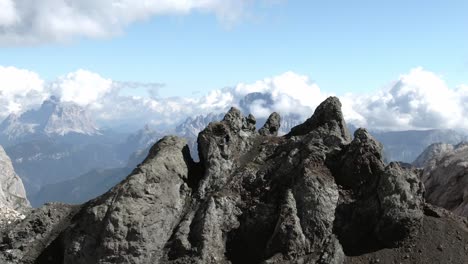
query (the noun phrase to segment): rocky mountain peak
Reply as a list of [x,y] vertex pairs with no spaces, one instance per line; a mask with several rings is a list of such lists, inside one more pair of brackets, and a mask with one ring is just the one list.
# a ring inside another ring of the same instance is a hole
[[455,146],[451,144],[443,143],[434,143],[427,147],[416,159],[413,163],[414,166],[420,168],[428,167],[429,166],[433,167],[436,163],[437,159],[441,157],[444,154],[454,150]]
[[20,139],[27,136],[36,134],[51,135],[57,135],[62,136],[71,133],[90,135],[96,135],[100,134],[96,124],[87,111],[82,107],[72,103],[62,102],[56,96],[51,96],[49,99],[45,100],[39,108],[27,111],[19,115],[13,115],[4,120],[0,126],[0,132],[10,140]]
[[225,114],[220,114],[210,113],[206,115],[199,115],[195,117],[190,117],[176,127],[175,132],[179,135],[181,135],[188,138],[195,138],[197,137],[199,132],[203,130],[210,122],[222,120]]
[[42,103],[45,105],[49,104],[52,105],[56,105],[60,104],[60,98],[56,96],[53,95],[51,96]]
[[277,136],[281,126],[281,118],[279,114],[275,112],[268,117],[268,118],[263,127],[259,130],[259,134],[266,136]]
[[438,143],[430,146],[425,150],[421,154],[414,162],[413,165],[422,168],[423,172],[421,177],[423,182],[426,187],[425,198],[431,203],[442,207],[452,211],[459,215],[468,217],[468,183],[468,145],[465,141],[455,145]]
[[297,136],[304,135],[316,129],[321,128],[326,131],[337,136],[341,137],[344,141],[349,142],[351,138],[350,134],[346,125],[344,119],[341,109],[341,103],[337,97],[329,97],[316,108],[312,117],[308,119],[302,124],[295,127],[291,129],[291,131],[288,135],[289,137],[293,136]]
[[[337,263],[351,262],[361,256],[367,260],[372,259],[368,255],[390,252],[385,259],[391,263],[397,262],[404,257],[397,253],[404,250],[411,261],[421,256],[421,252],[431,251],[431,261],[442,262],[449,257],[463,260],[462,249],[468,241],[467,235],[451,244],[447,252],[433,251],[432,247],[437,247],[426,231],[431,230],[439,236],[447,237],[445,231],[432,230],[431,221],[424,213],[423,189],[416,171],[402,168],[396,162],[385,166],[382,160],[381,146],[365,129],[358,129],[352,142],[344,123],[338,99],[330,97],[318,108],[310,119],[286,136],[276,137],[266,131],[277,128],[279,115],[272,115],[261,134],[255,127],[256,120],[252,115],[244,116],[237,108],[232,108],[220,122],[211,122],[198,136],[199,163],[191,159],[186,141],[174,136],[164,137],[153,146],[148,156],[127,178],[103,195],[76,208],[56,204],[48,205],[32,213],[23,221],[2,235],[5,239],[0,243],[0,259],[16,262],[71,264],[86,263],[230,263],[234,264],[247,263]],[[456,224],[442,217],[441,222],[452,227],[454,232],[467,232]],[[52,220],[46,221],[45,214]]]

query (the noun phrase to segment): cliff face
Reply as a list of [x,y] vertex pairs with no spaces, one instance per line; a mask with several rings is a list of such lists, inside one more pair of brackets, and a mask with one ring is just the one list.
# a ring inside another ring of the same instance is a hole
[[413,165],[418,166],[423,168],[422,179],[426,187],[425,197],[427,201],[435,205],[448,209],[461,216],[468,217],[468,143],[464,142],[457,145],[443,144],[434,144],[428,147],[416,160]]
[[0,206],[10,208],[15,210],[19,210],[25,207],[29,207],[29,201],[27,200],[25,190],[22,181],[15,172],[12,163],[10,159],[7,155],[2,147],[0,145]]
[[88,112],[83,108],[75,104],[69,103],[61,103],[58,98],[51,96],[48,100],[44,101],[40,108],[36,110],[30,110],[25,112],[20,115],[11,115],[0,124],[0,135],[4,135],[8,141],[13,141],[31,137],[35,134],[42,134],[50,136],[56,135],[63,136],[70,133],[89,135],[100,135],[99,130]]
[[20,213],[30,206],[29,202],[26,197],[25,189],[21,180],[15,172],[10,159],[7,155],[2,147],[0,145],[0,228],[11,223],[24,218],[24,216]]
[[[254,116],[243,116],[239,110],[232,108],[220,122],[212,122],[198,136],[199,163],[190,158],[190,151],[185,140],[172,136],[164,137],[153,146],[147,158],[123,181],[105,194],[79,207],[52,204],[36,210],[15,227],[3,231],[0,258],[13,263],[88,263],[338,263],[358,261],[362,255],[369,260],[374,253],[390,248],[389,264],[404,258],[396,252],[416,241],[425,241],[410,247],[408,261],[430,247],[424,243],[439,243],[425,240],[424,229],[425,211],[447,223],[445,216],[426,208],[422,197],[423,187],[415,171],[404,169],[394,162],[386,167],[382,160],[382,146],[364,129],[357,130],[352,140],[343,119],[338,98],[330,97],[318,107],[312,117],[283,137],[277,137],[281,121],[279,115],[273,114],[258,133]],[[434,255],[433,260],[443,262],[450,257],[459,260],[467,259],[463,249],[468,240],[462,221],[454,220],[450,224],[461,237],[447,252]]]

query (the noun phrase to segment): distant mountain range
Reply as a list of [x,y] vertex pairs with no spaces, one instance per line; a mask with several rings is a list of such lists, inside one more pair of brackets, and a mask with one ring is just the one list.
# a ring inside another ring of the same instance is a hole
[[63,136],[73,133],[92,136],[95,135],[100,135],[99,129],[94,121],[87,112],[86,110],[76,104],[60,102],[58,98],[51,96],[48,100],[44,101],[40,108],[25,112],[20,115],[12,114],[5,119],[0,125],[0,133],[3,137],[3,141],[17,142],[23,140],[27,140],[34,136],[36,137],[51,136]]
[[34,195],[30,199],[33,207],[38,207],[47,202],[56,201],[73,204],[83,203],[104,193],[119,182],[123,180],[134,169],[125,167],[123,168],[99,169],[90,171],[78,177],[57,183],[45,185]]
[[[253,107],[261,107],[268,110],[273,103],[272,95],[268,93],[253,92],[246,95],[239,103],[240,110],[245,114],[250,114]],[[304,122],[306,119],[302,118],[297,114],[290,113],[286,114],[278,113],[282,115],[281,116],[281,125],[279,133],[281,135],[287,134],[292,128]],[[260,129],[266,121],[268,117],[261,118],[257,117],[256,128]],[[221,117],[219,120],[223,119]]]
[[5,150],[12,161],[16,171],[23,181],[27,192],[30,197],[36,193],[43,185],[54,183],[74,178],[94,169],[122,167],[127,161],[129,155],[122,157],[116,149],[122,141],[122,135],[117,134],[110,131],[102,131],[97,127],[96,123],[86,109],[75,104],[61,102],[57,97],[50,97],[37,109],[30,110],[18,115],[10,115],[0,125],[0,143],[5,146]]
[[[192,160],[187,149],[187,141],[175,136],[166,136],[154,144],[145,160],[124,179],[102,195],[81,205],[52,203],[31,211],[24,220],[0,229],[0,263],[7,263],[237,263],[466,263],[468,236],[466,221],[427,203],[423,196],[425,192],[418,172],[394,162],[387,164],[383,161],[382,145],[365,129],[356,129],[354,139],[346,128],[339,99],[330,96],[317,109],[312,117],[283,137],[278,137],[280,116],[272,113],[262,129],[257,130],[252,116],[242,114],[237,108],[231,108],[221,122],[209,124],[200,134],[198,142],[201,161],[197,163]],[[49,188],[44,192],[53,191],[64,197],[75,199],[74,193],[96,195],[96,184],[107,187],[121,176],[120,172],[103,170]],[[457,158],[454,162],[455,166],[462,161]],[[52,195],[47,199],[58,199]],[[468,186],[462,183],[458,187]]]
[[373,136],[384,145],[384,153],[386,162],[395,161],[400,161],[408,163],[412,163],[429,145],[436,143],[441,143],[456,144],[467,139],[467,134],[458,131],[445,129],[437,129],[435,130],[415,130],[403,131],[381,132],[372,132]]
[[[194,160],[198,160],[197,136],[210,122],[223,120],[224,113],[211,113],[187,118],[172,129],[162,129],[146,126],[132,134],[118,133],[108,129],[100,129],[86,109],[74,104],[61,102],[57,97],[50,97],[38,109],[30,110],[19,115],[11,115],[0,124],[0,143],[6,146],[5,150],[11,158],[16,171],[23,181],[32,204],[36,206],[46,201],[57,201],[80,202],[100,194],[119,181],[123,171],[136,167],[146,157],[151,146],[165,135],[177,135],[187,139]],[[374,131],[370,131],[384,146],[385,162],[398,161],[410,163],[430,144],[439,142],[453,144],[467,139],[465,134],[452,130],[404,131],[390,132]],[[248,115],[255,104],[267,108],[272,101],[270,93],[250,93],[240,101],[238,106],[243,113]],[[279,135],[286,134],[295,126],[303,122],[302,118],[296,114],[282,115]],[[257,130],[265,123],[266,118],[258,118],[256,122]],[[86,184],[93,185],[88,192],[84,190]],[[351,132],[357,129],[349,125]]]

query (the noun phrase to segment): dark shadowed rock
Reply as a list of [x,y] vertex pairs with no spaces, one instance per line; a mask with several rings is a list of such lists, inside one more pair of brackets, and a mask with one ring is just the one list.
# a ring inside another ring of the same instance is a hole
[[365,191],[369,190],[369,185],[375,185],[378,180],[378,175],[381,174],[385,166],[383,161],[382,152],[382,145],[378,142],[364,129],[360,128],[355,131],[353,141],[343,150],[345,150],[343,154],[339,153],[339,161],[335,166],[338,170],[335,174],[336,182],[347,189],[353,189],[357,191],[362,187],[365,188],[360,191]]
[[279,114],[275,112],[269,116],[269,117],[263,127],[259,130],[259,134],[261,135],[268,136],[277,136],[281,125],[281,118]]
[[386,168],[379,181],[377,190],[378,196],[382,210],[380,219],[376,231],[378,238],[382,243],[390,246],[410,236],[419,230],[423,216],[423,198],[424,188],[417,175],[414,171],[400,167],[397,163],[390,163]]
[[348,129],[345,123],[341,109],[341,103],[337,97],[329,97],[322,103],[317,107],[312,117],[308,119],[302,124],[292,128],[290,133],[288,135],[289,137],[293,136],[297,136],[304,135],[315,129],[322,128],[329,132],[331,135],[338,136],[344,139],[345,142],[352,140],[348,130]]
[[175,137],[164,137],[151,149],[148,157],[127,179],[102,196],[88,203],[79,213],[80,222],[65,231],[59,239],[63,241],[64,263],[150,263],[159,258],[165,243],[170,237],[175,227],[180,220],[188,203],[191,192],[188,182],[191,159],[185,140]]
[[386,247],[393,247],[399,245],[404,240],[415,234],[421,225],[422,215],[422,201],[423,188],[415,171],[402,168],[396,163],[385,166],[382,157],[382,145],[378,142],[364,129],[355,130],[353,141],[340,152],[336,152],[331,156],[329,165],[335,169],[334,173],[337,183],[343,187],[336,213],[335,230],[347,254],[352,255],[358,255]]
[[[73,217],[81,206],[74,206],[58,203],[49,203],[40,208],[35,209],[22,221],[6,230],[2,230],[0,239],[0,263],[6,263],[31,264],[41,260],[41,254],[49,251],[57,246],[57,242],[54,241],[70,224]],[[64,252],[55,251],[51,259],[62,259]],[[60,262],[55,262],[39,261],[39,263],[62,263]]]
[[[175,137],[166,137],[154,145],[145,161],[135,169],[130,176],[105,194],[83,205],[77,213],[70,211],[57,226],[50,239],[36,243],[36,233],[26,236],[29,241],[18,239],[32,247],[9,246],[17,250],[14,264],[26,259],[34,259],[36,264],[49,263],[65,264],[124,263],[140,264],[167,263],[272,263],[341,263],[354,259],[346,256],[356,256],[394,247],[406,247],[408,242],[420,235],[424,217],[421,185],[414,171],[392,164],[385,167],[382,161],[381,146],[363,129],[358,130],[352,143],[343,120],[338,99],[331,97],[319,106],[312,117],[285,137],[273,137],[270,128],[276,128],[278,118],[274,114],[261,134],[255,130],[255,118],[250,115],[246,117],[237,109],[232,108],[220,122],[212,122],[198,136],[199,164],[191,160],[185,141]],[[20,235],[23,222],[8,234],[13,237]],[[446,260],[444,253],[439,253],[434,260]],[[52,232],[48,229],[36,232],[43,236]],[[41,218],[37,212],[30,215],[30,219]],[[7,250],[2,250],[0,256],[9,257]],[[462,238],[457,245],[465,242]]]

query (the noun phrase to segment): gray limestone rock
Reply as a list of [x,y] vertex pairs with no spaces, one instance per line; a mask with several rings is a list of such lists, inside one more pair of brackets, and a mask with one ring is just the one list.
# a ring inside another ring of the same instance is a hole
[[464,217],[468,217],[468,144],[464,142],[457,145],[439,144],[432,145],[421,154],[413,164],[417,166],[423,166],[422,180],[426,189],[425,197],[428,202],[444,208]]
[[369,190],[368,185],[371,184],[375,184],[378,179],[378,175],[384,170],[384,164],[382,154],[382,145],[378,142],[364,129],[360,128],[355,131],[353,140],[346,148],[346,152],[340,156],[339,164],[335,166],[339,171],[335,174],[336,182],[345,188],[363,191]]
[[[53,234],[50,239],[36,240],[39,235],[27,233],[28,242],[20,238],[12,248],[19,248],[18,244],[31,245],[31,248],[22,248],[16,260],[26,255],[37,264],[50,263],[65,264],[130,263],[134,264],[181,263],[234,263],[344,263],[345,255],[358,255],[397,245],[418,232],[423,210],[422,189],[416,173],[393,164],[385,167],[382,160],[381,146],[365,129],[358,130],[352,143],[341,112],[341,104],[337,98],[330,97],[318,107],[313,116],[302,125],[295,127],[288,136],[275,137],[280,121],[278,116],[273,114],[259,133],[255,128],[256,119],[250,115],[246,117],[237,109],[232,108],[220,122],[212,122],[199,134],[198,143],[200,162],[196,163],[191,160],[185,141],[176,137],[165,137],[153,146],[146,160],[123,181],[105,194],[63,215],[60,221],[51,223],[52,228],[37,231],[43,237]],[[24,221],[10,232],[10,237],[19,237]],[[0,256],[5,257],[10,253],[0,249]],[[41,218],[36,213],[30,215],[28,219]]]
[[[46,263],[57,263],[51,260],[63,257],[63,252],[58,255],[52,254],[46,254],[57,246],[55,240],[70,224],[71,220],[81,206],[74,206],[58,203],[49,203],[40,208],[32,210],[25,219],[17,224],[6,229],[0,230],[0,263],[19,264]],[[41,257],[43,254],[48,256],[47,258]]]
[[269,117],[263,127],[259,130],[259,134],[261,135],[268,136],[277,136],[280,129],[281,123],[281,118],[279,114],[275,112],[269,116]]
[[382,243],[391,245],[415,233],[420,228],[423,216],[423,207],[424,203],[423,198],[424,188],[417,174],[411,170],[402,168],[396,163],[390,163],[386,168],[380,179],[377,190],[378,195],[382,212],[376,231],[378,238]]
[[26,193],[22,181],[19,177],[15,172],[12,163],[10,159],[7,155],[2,147],[0,145],[0,207],[7,207],[16,210],[21,210],[30,206],[26,196]]
[[[337,97],[329,97],[317,107],[312,117],[308,119],[302,124],[292,128],[290,133],[286,136],[297,136],[304,135],[320,127],[325,128],[325,131],[330,134],[327,136],[334,135],[343,138],[343,142],[347,142],[351,140],[351,136],[345,123],[341,109],[341,103]],[[325,136],[325,133],[322,135]]]
[[162,139],[154,145],[145,161],[126,179],[104,195],[87,203],[79,213],[80,220],[64,232],[61,238],[61,242],[64,249],[64,263],[153,263],[159,259],[163,248],[183,214],[190,201],[191,189],[188,185],[189,171],[192,162],[185,140],[170,136]]

